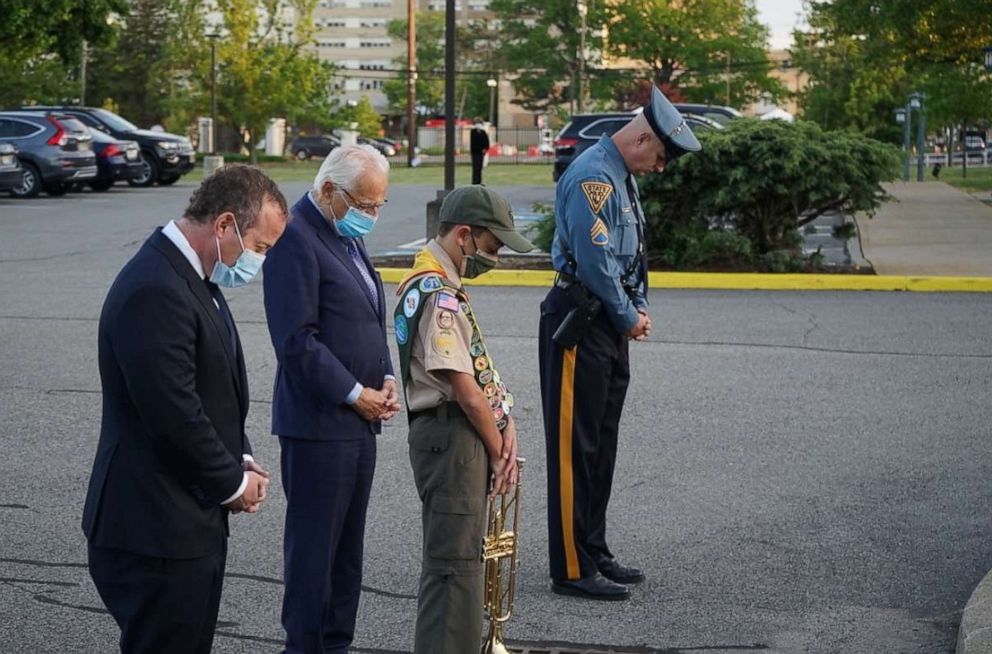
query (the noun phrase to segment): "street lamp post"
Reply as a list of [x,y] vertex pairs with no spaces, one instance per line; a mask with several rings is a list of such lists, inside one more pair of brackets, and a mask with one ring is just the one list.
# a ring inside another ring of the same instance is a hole
[[211,156],[216,155],[216,136],[217,132],[216,127],[217,116],[216,93],[216,43],[221,34],[216,32],[211,32],[205,36],[210,40],[211,48],[211,121],[210,152]]
[[924,94],[917,92],[912,92],[909,97],[909,107],[917,111],[918,115],[917,144],[917,181],[921,183],[924,179],[925,155],[925,128]]
[[902,124],[904,129],[904,141],[903,143],[904,157],[903,173],[902,178],[904,182],[908,182],[909,178],[910,156],[910,131],[911,115],[909,107],[897,109],[895,115],[897,123]]
[[489,121],[490,125],[494,125],[494,112],[495,92],[497,85],[497,79],[489,78],[486,83],[490,90],[489,115]]

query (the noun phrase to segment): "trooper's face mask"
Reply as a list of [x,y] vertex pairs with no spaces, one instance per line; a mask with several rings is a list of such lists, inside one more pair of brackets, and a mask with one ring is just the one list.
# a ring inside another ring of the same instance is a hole
[[462,257],[461,269],[460,273],[463,278],[475,278],[495,268],[498,263],[498,256],[483,253],[478,246],[474,234],[470,234],[474,250],[471,254],[467,254],[464,247],[460,246]]

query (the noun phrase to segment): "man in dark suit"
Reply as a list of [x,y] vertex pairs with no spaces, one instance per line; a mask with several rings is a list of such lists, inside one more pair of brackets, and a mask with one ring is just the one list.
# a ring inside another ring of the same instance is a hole
[[273,433],[280,437],[282,482],[288,500],[284,540],[285,585],[282,619],[286,634],[286,653],[344,654],[353,638],[361,585],[365,519],[376,459],[375,436],[400,407],[387,344],[384,317],[386,309],[382,284],[367,255],[362,237],[371,230],[386,199],[389,165],[385,158],[370,146],[354,145],[335,148],[322,164],[312,189],[291,208],[293,220],[266,262],[264,280],[266,318],[278,362],[273,401]]
[[490,141],[487,129],[481,118],[476,118],[473,126],[470,132],[470,148],[472,171],[472,185],[478,185],[482,184],[482,170],[484,166],[486,154],[490,147]]
[[244,425],[249,403],[243,351],[230,311],[217,285],[238,286],[248,282],[286,227],[287,205],[277,186],[257,168],[231,164],[208,177],[194,193],[182,218],[156,230],[119,274],[107,296],[100,319],[98,341],[103,398],[102,428],[81,524],[89,543],[89,569],[99,594],[121,629],[120,647],[123,653],[208,653],[211,649],[225,567],[229,512],[256,512],[268,485],[268,474],[253,460]]

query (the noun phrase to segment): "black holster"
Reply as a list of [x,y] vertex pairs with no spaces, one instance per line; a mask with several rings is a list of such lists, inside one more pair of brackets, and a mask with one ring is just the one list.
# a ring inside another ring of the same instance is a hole
[[595,296],[589,293],[580,283],[573,281],[562,289],[571,302],[572,307],[553,335],[552,340],[559,346],[566,349],[574,348],[586,335],[593,321],[600,312],[602,305],[601,301]]

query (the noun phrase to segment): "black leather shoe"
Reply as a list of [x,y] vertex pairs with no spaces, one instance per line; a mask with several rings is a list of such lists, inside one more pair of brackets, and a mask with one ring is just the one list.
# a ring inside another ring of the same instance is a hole
[[625,566],[618,562],[616,558],[603,556],[597,560],[597,566],[600,573],[607,579],[620,584],[636,584],[644,581],[645,577],[642,571],[635,567]]
[[630,595],[629,589],[625,586],[609,580],[598,574],[578,580],[570,580],[552,581],[552,591],[557,594],[604,601],[620,601],[628,599]]

